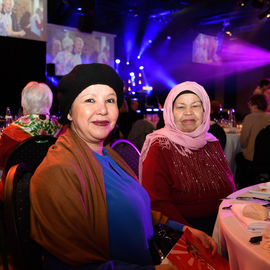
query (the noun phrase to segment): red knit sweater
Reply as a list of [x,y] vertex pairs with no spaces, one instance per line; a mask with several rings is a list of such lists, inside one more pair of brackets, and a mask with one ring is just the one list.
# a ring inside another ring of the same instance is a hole
[[186,219],[194,219],[205,218],[216,215],[221,201],[220,199],[225,197],[235,191],[235,186],[232,173],[219,143],[220,142],[210,142],[202,148],[198,150],[194,150],[188,156],[184,156],[179,153],[170,141],[163,142],[162,147],[157,138],[152,144],[143,165],[142,178],[142,184],[148,192],[151,199],[152,209],[160,211],[170,219],[183,223],[187,223]]

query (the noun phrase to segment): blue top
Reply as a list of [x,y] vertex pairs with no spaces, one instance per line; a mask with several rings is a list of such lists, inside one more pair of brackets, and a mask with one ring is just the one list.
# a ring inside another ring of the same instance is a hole
[[[95,152],[95,156],[100,163],[103,169],[103,173],[108,211],[108,223],[111,261],[99,264],[89,264],[78,267],[73,267],[62,262],[45,251],[44,270],[71,270],[75,269],[82,270],[105,270],[109,269],[120,270],[155,270],[155,265],[154,267],[149,249],[148,241],[153,235],[152,217],[150,199],[145,189],[135,180],[119,167],[117,163],[108,155],[107,150],[103,147],[103,157]],[[168,225],[173,228],[182,231],[183,225],[173,221],[168,221]]]
[[119,260],[131,263],[136,263],[142,265],[153,264],[149,249],[148,241],[153,235],[153,230],[151,208],[150,199],[145,189],[135,180],[119,167],[117,163],[107,154],[107,151],[104,147],[103,152],[103,157],[95,152],[95,156],[102,166],[106,193],[106,197],[108,208],[109,240],[110,244],[111,256],[112,260]]

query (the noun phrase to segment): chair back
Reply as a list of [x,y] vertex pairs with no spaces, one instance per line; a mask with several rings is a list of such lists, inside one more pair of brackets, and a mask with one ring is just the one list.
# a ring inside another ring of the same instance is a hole
[[112,143],[111,148],[115,150],[116,152],[120,154],[120,155],[130,167],[138,177],[139,164],[140,152],[136,147],[136,146],[129,141],[125,139],[119,139]]
[[227,137],[226,138],[226,134],[224,130],[219,124],[215,123],[215,124],[210,125],[210,127],[208,131],[208,132],[212,134],[218,139],[223,150],[225,149]]
[[258,134],[255,140],[253,163],[254,170],[257,178],[260,177],[259,182],[263,182],[270,181],[270,125],[268,125],[268,126],[262,129]]
[[29,138],[20,143],[13,151],[10,155],[5,166],[5,170],[4,171],[5,175],[6,175],[11,167],[22,162],[26,162],[34,168],[36,168],[41,162],[46,155],[49,148],[49,147],[55,143],[57,139],[55,137],[48,135],[38,135]]
[[42,268],[41,249],[37,243],[30,238],[30,204],[29,193],[30,181],[35,169],[26,163],[21,163],[11,167],[7,174],[6,178],[4,194],[4,208],[6,228],[6,236],[8,248],[8,252],[11,257],[11,261],[15,270],[41,270]]

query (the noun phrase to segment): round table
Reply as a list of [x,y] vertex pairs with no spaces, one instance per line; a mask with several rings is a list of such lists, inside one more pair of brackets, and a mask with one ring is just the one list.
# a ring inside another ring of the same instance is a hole
[[[249,243],[249,239],[254,236],[259,236],[260,234],[251,233],[247,231],[247,229],[241,222],[234,214],[231,210],[225,210],[221,208],[228,206],[234,203],[239,200],[223,200],[219,208],[218,216],[213,233],[213,237],[218,244],[219,249],[219,253],[224,256],[228,256],[230,267],[231,270],[265,270],[270,269],[270,252],[263,249],[260,245],[256,245]],[[240,195],[243,196],[251,196],[253,195],[247,191],[250,189],[254,189],[255,186],[248,187],[238,191],[227,197],[234,198]]]

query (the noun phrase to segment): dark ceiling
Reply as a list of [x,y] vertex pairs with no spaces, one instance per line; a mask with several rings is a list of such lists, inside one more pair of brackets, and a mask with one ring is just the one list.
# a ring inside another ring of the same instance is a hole
[[[221,25],[226,21],[233,23],[238,27],[245,27],[247,24],[250,28],[251,19],[258,19],[258,15],[262,13],[270,5],[268,0],[247,0],[243,1],[235,0],[186,0],[182,1],[178,0],[48,0],[48,23],[61,24],[69,26],[79,26],[84,31],[89,31],[93,30],[98,31],[116,34],[120,34],[123,29],[126,16],[134,16],[143,23],[149,19],[160,19],[167,23],[173,20],[178,20],[182,17],[192,19],[195,25]],[[82,7],[84,16],[78,16],[77,7]],[[245,3],[245,6],[241,6],[240,3]]]

